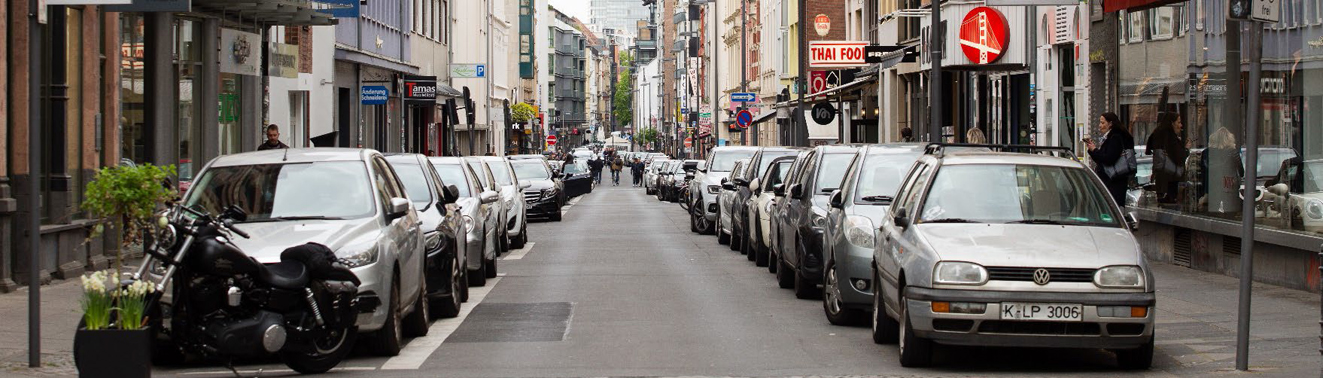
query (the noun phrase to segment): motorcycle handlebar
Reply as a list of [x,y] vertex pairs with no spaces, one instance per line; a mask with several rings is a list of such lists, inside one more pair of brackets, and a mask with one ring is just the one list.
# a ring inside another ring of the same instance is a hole
[[245,232],[234,226],[232,220],[224,220],[223,224],[225,228],[242,237],[246,239],[250,238],[249,234]]

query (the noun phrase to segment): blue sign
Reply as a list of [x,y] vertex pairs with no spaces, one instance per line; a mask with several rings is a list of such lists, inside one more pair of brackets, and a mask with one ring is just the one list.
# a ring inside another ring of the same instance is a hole
[[382,105],[386,104],[389,96],[389,90],[384,86],[363,86],[361,89],[361,105]]
[[738,113],[736,117],[736,122],[740,127],[744,128],[748,128],[752,122],[754,117],[748,110],[743,110]]
[[746,92],[738,92],[730,94],[730,98],[732,102],[755,102],[757,98],[756,93]]
[[360,15],[360,0],[312,0],[313,8],[318,12],[328,14],[336,18],[358,18]]
[[476,66],[476,77],[481,78],[485,77],[486,68],[486,64],[479,64],[477,65]]

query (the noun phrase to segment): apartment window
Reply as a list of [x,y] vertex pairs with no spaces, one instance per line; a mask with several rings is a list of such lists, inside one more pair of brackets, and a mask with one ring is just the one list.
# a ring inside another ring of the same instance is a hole
[[1129,20],[1128,41],[1134,43],[1144,42],[1144,18],[1145,12],[1128,13]]
[[450,18],[448,0],[441,0],[440,5],[440,12],[441,28],[440,33],[442,36],[442,42],[448,44],[450,40],[450,28],[448,27],[450,24]]
[[424,15],[422,11],[423,7],[424,0],[413,0],[414,17],[412,30],[416,33],[420,34],[424,32],[423,26],[424,20]]
[[1161,7],[1148,11],[1150,18],[1150,25],[1149,25],[1152,40],[1162,40],[1174,38],[1174,10],[1170,7]]
[[1196,0],[1191,2],[1195,8],[1196,18],[1194,26],[1196,30],[1204,30],[1204,25],[1206,16],[1207,6],[1204,2],[1206,0]]

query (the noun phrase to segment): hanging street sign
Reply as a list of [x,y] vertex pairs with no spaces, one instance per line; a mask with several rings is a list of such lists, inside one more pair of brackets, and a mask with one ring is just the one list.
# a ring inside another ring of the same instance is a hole
[[730,95],[730,100],[733,102],[755,102],[757,98],[756,93],[748,92],[737,92]]
[[328,14],[336,18],[354,19],[359,17],[361,12],[360,4],[360,0],[312,0],[312,8],[318,12]]
[[964,18],[959,29],[959,43],[964,54],[971,63],[980,65],[993,63],[1001,57],[1008,42],[1008,27],[1005,17],[997,10],[990,7],[983,6],[972,9]]
[[865,41],[810,41],[809,52],[809,63],[811,68],[847,68],[867,65],[865,49],[870,44]]
[[484,78],[486,73],[486,64],[450,64],[450,68],[451,76],[455,78]]

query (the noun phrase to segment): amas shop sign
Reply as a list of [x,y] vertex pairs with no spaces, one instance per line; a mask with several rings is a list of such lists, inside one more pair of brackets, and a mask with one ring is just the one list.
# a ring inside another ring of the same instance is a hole
[[853,41],[810,41],[809,52],[809,63],[811,68],[842,68],[867,66],[865,49],[869,42]]
[[437,81],[435,76],[405,76],[403,84],[403,93],[405,102],[411,104],[434,104],[436,99],[437,85]]

